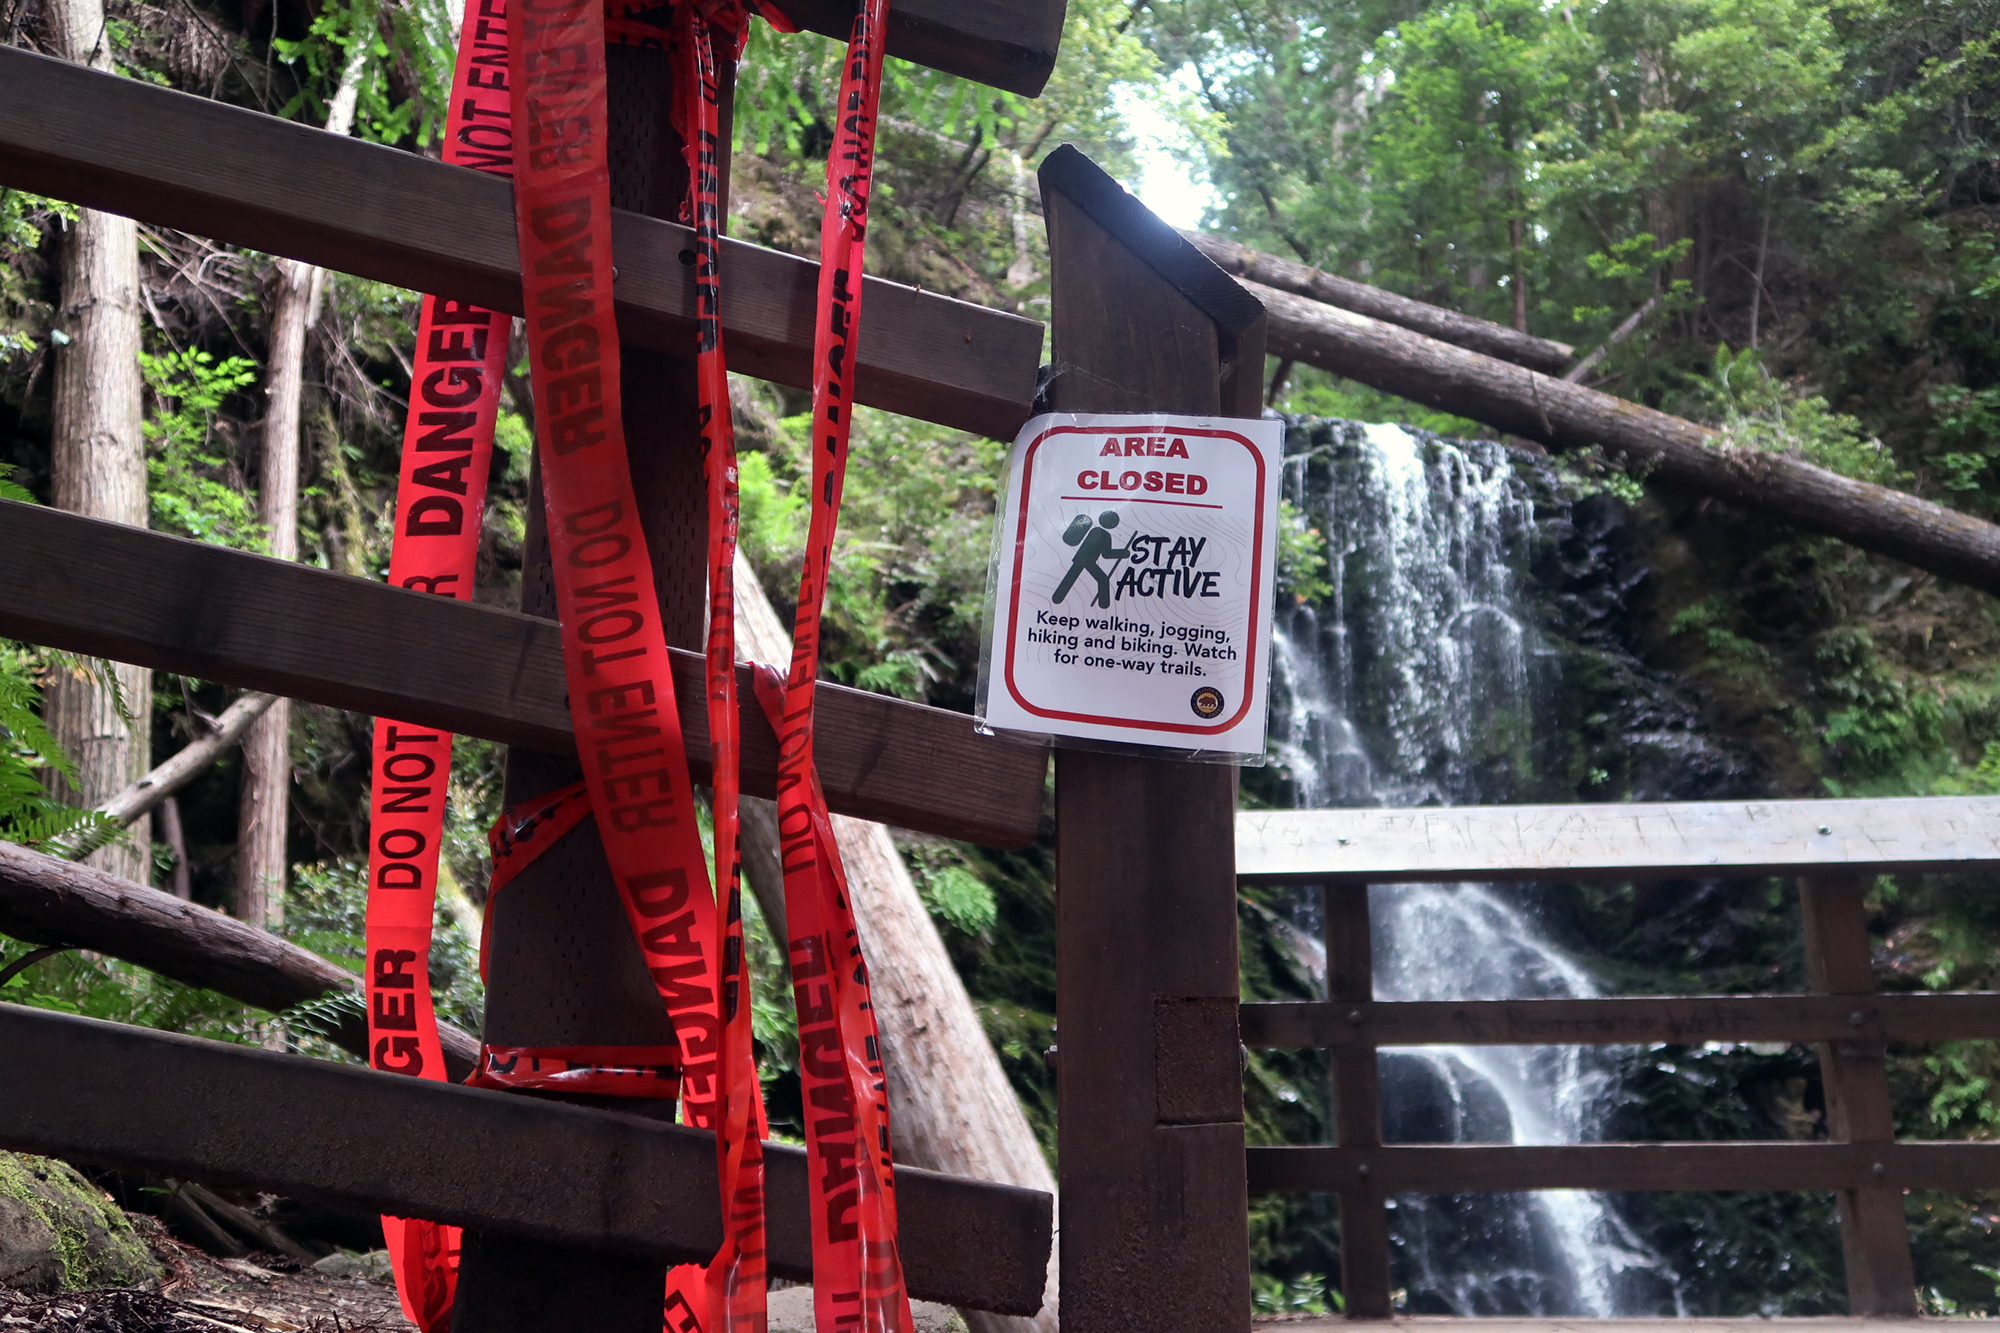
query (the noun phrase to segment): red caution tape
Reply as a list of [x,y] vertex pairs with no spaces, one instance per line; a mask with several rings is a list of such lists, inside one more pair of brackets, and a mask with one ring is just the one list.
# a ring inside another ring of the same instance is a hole
[[[506,315],[427,296],[422,304],[402,458],[390,579],[396,586],[461,599],[470,599],[511,319]],[[434,728],[377,719],[372,758],[365,985],[371,1066],[440,1081],[445,1075],[427,970],[453,737]],[[507,40],[505,0],[472,0],[465,11],[446,129],[445,160],[500,175],[512,173],[512,139],[506,78]],[[423,1220],[383,1217],[383,1227],[404,1312],[425,1333],[441,1333],[450,1322],[460,1229]]]
[[613,1046],[513,1047],[485,1045],[481,1049],[478,1067],[467,1083],[471,1086],[507,1090],[538,1090],[602,1096],[617,1096],[671,1101],[678,1095],[681,1057],[679,1046]]
[[515,0],[510,57],[518,159],[516,205],[543,484],[572,718],[587,792],[627,915],[682,1047],[685,1096],[697,1107],[714,1102],[716,1071],[715,996],[708,944],[714,937],[715,902],[709,888],[656,591],[632,486],[622,426],[618,337],[613,318],[609,186],[605,124],[604,14],[598,0]]
[[688,218],[695,232],[697,402],[708,507],[707,569],[710,598],[704,689],[713,753],[712,812],[715,886],[722,909],[714,977],[721,1029],[720,1075],[709,1122],[716,1132],[724,1239],[705,1276],[709,1333],[762,1333],[768,1320],[761,1090],[755,1066],[742,922],[739,801],[739,716],[736,690],[733,581],[739,513],[738,476],[720,312],[721,175],[727,148],[720,140],[718,80],[711,31],[720,34],[732,59],[740,53],[748,21],[740,7],[723,0],[685,0],[676,11],[677,85],[681,92],[675,120],[685,148],[690,182]]
[[844,64],[822,225],[812,413],[812,509],[795,622],[793,655],[781,698],[760,671],[758,693],[779,737],[778,819],[784,872],[789,949],[798,1019],[812,1206],[816,1326],[876,1333],[909,1333],[912,1323],[898,1252],[889,1110],[864,961],[813,757],[813,703],[818,668],[819,628],[837,525],[853,404],[852,388],[887,0],[860,0]]
[[[676,1032],[677,1047],[483,1048],[475,1084],[660,1098],[679,1083],[686,1122],[716,1130],[726,1239],[708,1270],[676,1269],[666,1291],[665,1328],[762,1331],[766,1322],[761,1095],[754,1065],[741,922],[733,598],[737,482],[720,317],[721,154],[714,42],[739,54],[750,13],[790,26],[752,0],[681,0],[671,27],[681,96],[673,114],[688,153],[696,260],[699,424],[709,499],[710,628],[704,689],[714,747],[715,886],[703,861],[655,589],[631,486],[620,412],[618,341],[613,319],[602,0],[479,0],[466,19],[448,132],[448,159],[505,173],[519,143],[516,201],[543,483],[572,714],[585,780],[509,811],[493,829],[493,894],[588,814],[595,815],[627,915]],[[780,812],[812,1173],[817,1318],[824,1328],[910,1333],[897,1249],[886,1088],[850,902],[812,759],[811,703],[817,669],[818,629],[844,468],[886,0],[865,0],[854,27],[840,93],[841,122],[829,169],[816,347],[814,504],[791,676],[758,681],[760,698],[781,734]],[[468,596],[507,322],[483,311],[485,336],[432,329],[475,311],[427,302],[405,465],[396,565],[428,590]],[[434,888],[450,737],[378,728],[373,884]],[[406,1056],[405,1071],[441,1077],[426,971],[432,895],[370,897],[371,1023],[385,1014],[383,1054]],[[457,1230],[410,1221],[391,1239],[406,1310],[427,1333],[442,1333],[450,1308]],[[617,40],[658,45],[663,33],[628,0],[611,0]],[[416,771],[417,746],[431,746],[434,813],[384,779]],[[406,992],[415,1035],[396,1045],[405,1011],[375,995]],[[461,427],[478,443],[466,459],[421,456],[455,449]],[[415,538],[458,538],[452,561]],[[384,823],[395,814],[428,815],[432,825]]]

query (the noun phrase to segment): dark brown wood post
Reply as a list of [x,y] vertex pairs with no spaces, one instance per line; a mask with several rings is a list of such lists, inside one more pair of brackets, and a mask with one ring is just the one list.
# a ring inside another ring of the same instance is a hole
[[[1391,1274],[1385,1198],[1381,1186],[1364,1165],[1339,1190],[1342,1295],[1347,1319],[1388,1319],[1391,1315]],[[1324,890],[1328,1001],[1335,1005],[1363,1006],[1373,1001],[1372,958],[1368,889],[1366,884],[1336,881]],[[1342,1147],[1378,1147],[1382,1142],[1378,1057],[1371,1040],[1329,1046],[1334,1084],[1334,1142]],[[1356,1007],[1349,1014],[1357,1020],[1363,1011]]]
[[[1233,832],[1235,772],[1229,767],[1062,748],[1056,756],[1061,1309],[1069,1333],[1213,1333],[1248,1328],[1250,1315]],[[1264,351],[1262,307],[1075,149],[1064,146],[1039,169],[1053,265],[1054,409],[1255,416]]]
[[[629,928],[594,822],[586,821],[534,861],[495,899],[488,917],[490,959],[483,1039],[498,1046],[667,1045],[673,1030]],[[693,362],[627,348],[622,359],[624,420],[636,494],[643,512],[668,644],[700,650],[704,628],[706,505],[698,446]],[[453,1333],[660,1333],[665,1265],[470,1232],[464,1242]],[[614,46],[608,50],[608,113],[614,207],[675,218],[687,180],[678,137],[670,127],[671,64],[663,51]],[[551,619],[557,616],[537,467],[533,483],[522,584],[522,611]],[[515,748],[508,755],[505,799],[511,806],[574,781],[582,774],[575,754],[547,755]],[[571,1099],[669,1120],[676,1110],[672,1102],[580,1097]],[[494,1163],[496,1173],[533,1169],[532,1163]],[[730,106],[724,69],[724,132]]]
[[[1852,1316],[1916,1316],[1918,1307],[1902,1190],[1886,1187],[1843,1190],[1839,1196],[1840,1227]],[[1864,905],[1865,882],[1857,876],[1829,875],[1799,879],[1809,983],[1817,993],[1863,996],[1874,992]],[[1819,1049],[1829,1132],[1832,1140],[1859,1143],[1892,1143],[1895,1135],[1882,1041],[1878,1038],[1822,1044]],[[1859,1009],[1853,1025],[1861,1026]]]

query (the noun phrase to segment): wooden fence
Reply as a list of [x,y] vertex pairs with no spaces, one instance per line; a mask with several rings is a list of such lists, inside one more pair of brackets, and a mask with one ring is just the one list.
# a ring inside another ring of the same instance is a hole
[[[1873,874],[2000,868],[2000,798],[1257,812],[1237,817],[1239,879],[1324,885],[1327,1000],[1242,1005],[1242,1039],[1252,1047],[1325,1047],[1332,1058],[1335,1107],[1333,1145],[1248,1149],[1251,1191],[1326,1191],[1339,1195],[1343,1291],[1349,1318],[1387,1318],[1392,1300],[1385,1200],[1389,1194],[1581,1189],[1610,1191],[1837,1190],[1851,1314],[1912,1316],[1917,1310],[1903,1199],[1906,1190],[2000,1188],[2000,1143],[1896,1141],[1884,1060],[1886,1043],[2000,1037],[2000,993],[1876,995],[1862,900]],[[1379,1002],[1374,1000],[1367,888],[1370,883],[1523,880],[1636,880],[1780,874],[1797,876],[1811,994]],[[1819,1047],[1829,1139],[1815,1142],[1599,1143],[1561,1146],[1383,1145],[1378,1080],[1378,1048],[1421,1045],[1699,1043],[1712,1041],[1815,1042]]]

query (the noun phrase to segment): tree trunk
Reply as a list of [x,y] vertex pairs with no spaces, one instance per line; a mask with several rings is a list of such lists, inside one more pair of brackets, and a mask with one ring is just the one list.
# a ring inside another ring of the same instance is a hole
[[[84,209],[69,229],[61,247],[61,308],[55,326],[52,463],[53,503],[60,509],[142,527],[147,525],[147,474],[143,439],[139,275],[135,223],[125,218]],[[142,776],[150,758],[151,673],[137,666],[110,664],[110,677],[58,671],[45,694],[45,721],[77,770],[78,782],[52,781],[57,797],[92,807]],[[112,67],[102,0],[52,0],[47,8],[48,42],[54,54],[104,71]],[[150,879],[150,818],[133,825],[129,843],[102,848],[91,864],[130,879]]]
[[[359,978],[331,961],[228,916],[83,865],[0,840],[0,932],[26,941],[86,948],[125,960],[185,984],[211,989],[243,1003],[274,1012],[332,993],[357,992]],[[477,1040],[449,1023],[440,1023],[440,1036],[453,1081],[466,1077],[476,1061]],[[342,1014],[342,1024],[328,1039],[365,1059],[368,1033],[360,1004]]]
[[1902,492],[1847,478],[1791,456],[1724,446],[1714,431],[1677,417],[1291,293],[1246,282],[1270,313],[1270,353],[1307,362],[1339,375],[1564,451],[1597,445],[1647,479],[1723,500],[1753,514],[1831,536],[1991,593],[2000,594],[2000,527]]
[[[307,332],[318,319],[325,274],[315,266],[283,258],[276,262],[267,388],[269,405],[264,425],[259,496],[259,519],[268,534],[269,554],[284,560],[296,560],[304,361]],[[288,868],[287,837],[291,772],[291,701],[279,698],[249,729],[243,740],[244,769],[240,795],[235,887],[235,915],[260,929],[282,926]],[[344,136],[351,128],[369,44],[357,38],[330,107],[326,131]]]
[[[1576,355],[1572,346],[1412,299],[1203,233],[1183,232],[1189,241],[1227,272],[1253,283],[1321,302],[1514,363],[1552,372],[1563,370]],[[1525,304],[1518,317],[1525,323]]]
[[[887,827],[835,814],[832,820],[861,932],[888,1077],[895,1153],[900,1162],[957,1175],[1056,1193],[1055,1179]],[[745,873],[774,937],[784,938],[784,907],[774,804],[747,796],[742,803],[742,857]],[[744,558],[739,555],[734,583],[739,657],[782,664],[790,659],[791,638]],[[1044,1310],[1033,1320],[962,1310],[972,1333],[1056,1333],[1056,1255],[1052,1250]]]

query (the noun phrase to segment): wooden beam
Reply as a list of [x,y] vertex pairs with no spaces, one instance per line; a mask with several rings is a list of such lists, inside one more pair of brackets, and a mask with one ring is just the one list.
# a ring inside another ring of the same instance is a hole
[[2000,797],[1898,799],[1260,811],[1237,815],[1238,878],[1309,883],[1349,877],[1368,882],[1407,882],[1664,878],[1709,875],[1762,875],[1836,866],[1857,872],[1940,871],[2000,862]]
[[[631,1115],[381,1073],[359,1068],[0,1003],[0,1064],[10,1071],[8,1094],[0,1100],[0,1147],[279,1193],[361,1210],[437,1220],[562,1246],[652,1260],[706,1263],[721,1239],[713,1135]],[[1018,1315],[1039,1309],[1051,1236],[1052,1198],[1045,1193],[898,1167],[896,1177],[903,1264],[912,1296]],[[766,1145],[770,1266],[781,1277],[810,1280],[811,1256],[805,1153],[801,1149]]]
[[[1342,1308],[1349,1319],[1389,1319],[1393,1314],[1392,1272],[1386,1201],[1379,1180],[1357,1173],[1338,1191]],[[1367,885],[1342,883],[1323,890],[1327,992],[1333,1004],[1366,1003],[1373,994],[1372,943]],[[1375,1047],[1353,1031],[1326,1044],[1332,1064],[1335,1143],[1347,1148],[1374,1148],[1383,1144],[1378,1054]]]
[[[556,623],[17,502],[0,501],[0,567],[35,572],[33,577],[0,581],[0,635],[369,714],[387,716],[559,754],[573,747]],[[1044,796],[1046,750],[1031,743],[976,734],[970,717],[838,686],[821,685],[818,706],[818,766],[832,810],[992,846],[1019,847],[1033,842]],[[742,682],[743,788],[763,797],[775,793],[776,741],[744,676]],[[695,781],[706,782],[710,753],[698,654],[673,650],[682,721]]]
[[[1067,0],[898,0],[890,7],[886,54],[1030,97],[1039,96],[1053,69],[1062,32]],[[853,19],[852,0],[777,0],[777,7],[802,29],[845,40]]]
[[[521,291],[511,185],[496,177],[11,48],[0,48],[0,184],[396,285],[520,313]],[[1008,440],[1030,413],[1043,340],[1039,322],[868,277],[855,394],[864,404]],[[732,370],[798,387],[809,387],[818,265],[746,243],[724,240],[722,309]],[[695,333],[692,232],[676,224],[620,211],[613,218],[620,333],[635,346],[691,359]]]
[[[1063,1205],[1060,1290],[1063,1327],[1101,1333],[1249,1330],[1250,1305],[1240,1048],[1235,1027],[1239,979],[1232,849],[1233,769],[1141,754],[1060,748],[1057,752],[1057,966],[1059,1187]],[[1051,251],[1055,377],[1048,386],[1052,410],[1076,412],[1147,410],[1218,416],[1257,415],[1262,363],[1262,308],[1074,148],[1064,145],[1043,162],[1039,172]]]
[[1416,1002],[1283,1002],[1244,1004],[1240,1018],[1244,1043],[1253,1047],[1292,1048],[1331,1047],[1358,1041],[1376,1046],[1706,1043],[1711,1042],[1840,1042],[1893,1040],[1919,1043],[2000,1038],[2000,992],[1873,994],[1862,997],[1779,995],[1683,996]]
[[[1840,1228],[1851,1316],[1917,1316],[1912,1252],[1902,1193],[1881,1181],[1840,1191]],[[1867,882],[1860,876],[1843,874],[1798,879],[1808,981],[1834,1000],[1856,1003],[1873,998],[1874,982],[1865,900]],[[1895,1141],[1895,1121],[1881,1037],[1856,1031],[1818,1045],[1829,1138],[1868,1147]]]
[[1384,1192],[1439,1193],[1514,1192],[1553,1189],[1612,1191],[1791,1191],[1877,1188],[1964,1191],[2000,1187],[2000,1143],[1954,1141],[1871,1144],[1788,1142],[1612,1143],[1552,1146],[1396,1145],[1371,1149],[1332,1147],[1272,1147],[1247,1149],[1251,1192],[1335,1192],[1359,1176],[1377,1180]]

